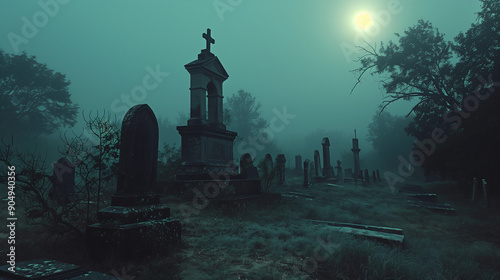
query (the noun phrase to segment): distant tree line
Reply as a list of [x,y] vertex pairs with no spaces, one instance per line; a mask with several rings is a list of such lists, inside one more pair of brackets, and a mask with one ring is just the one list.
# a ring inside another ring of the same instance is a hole
[[[417,166],[422,166],[428,175],[437,174],[444,178],[458,179],[470,185],[473,177],[484,178],[492,185],[500,184],[500,174],[497,163],[500,156],[500,133],[500,97],[500,2],[493,0],[480,0],[482,7],[477,19],[466,32],[461,32],[451,41],[445,40],[444,35],[428,21],[420,20],[401,34],[396,34],[398,42],[389,41],[378,48],[374,46],[360,47],[365,53],[359,60],[361,66],[355,70],[358,74],[358,80],[353,90],[366,73],[387,77],[380,82],[388,97],[383,104],[382,111],[389,105],[398,101],[418,100],[417,104],[407,114],[413,118],[406,128],[406,132],[417,139],[414,149],[406,158],[407,163]],[[410,172],[404,170],[395,175],[401,178],[408,176]]]

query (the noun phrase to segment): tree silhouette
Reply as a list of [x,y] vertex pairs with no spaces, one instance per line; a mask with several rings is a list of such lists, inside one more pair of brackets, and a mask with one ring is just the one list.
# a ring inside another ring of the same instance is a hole
[[237,94],[232,95],[227,102],[229,112],[225,112],[225,119],[231,129],[238,132],[238,137],[244,139],[252,135],[256,135],[260,129],[267,127],[267,121],[261,117],[260,107],[261,109],[261,103],[256,101],[256,98],[254,97],[250,93],[240,89]]
[[37,136],[43,134],[49,134],[61,126],[72,126],[76,123],[77,105],[72,103],[68,89],[70,83],[63,74],[50,69],[44,64],[38,62],[35,56],[28,57],[26,53],[19,55],[10,55],[0,49],[0,135],[7,136],[11,134],[23,133],[23,136]]

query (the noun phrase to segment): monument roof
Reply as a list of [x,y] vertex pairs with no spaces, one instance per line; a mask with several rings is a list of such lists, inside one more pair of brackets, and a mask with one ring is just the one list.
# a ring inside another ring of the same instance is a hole
[[202,52],[198,55],[198,59],[191,62],[185,65],[186,70],[191,73],[197,71],[195,70],[204,69],[217,75],[226,80],[229,76],[219,59],[213,53],[207,52],[203,49]]
[[198,59],[189,63],[184,66],[190,74],[196,73],[200,70],[203,70],[211,72],[216,75],[217,75],[224,80],[228,78],[228,74],[217,57],[210,51],[211,44],[215,44],[215,39],[211,35],[211,31],[208,27],[207,33],[203,33],[202,36],[206,41],[206,48],[202,50],[200,54],[198,55]]

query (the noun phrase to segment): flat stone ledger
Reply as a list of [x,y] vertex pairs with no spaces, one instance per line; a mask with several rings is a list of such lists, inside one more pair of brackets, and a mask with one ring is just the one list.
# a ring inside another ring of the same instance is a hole
[[91,246],[89,246],[89,257],[95,261],[102,261],[106,259],[110,259],[120,261],[142,261],[149,258],[161,257],[167,255],[170,249],[180,244],[181,236],[181,226],[179,221],[168,218],[158,220],[150,220],[141,222],[126,224],[115,224],[109,223],[103,224],[99,223],[87,227],[87,240]]
[[214,174],[218,174],[231,172],[231,175],[236,175],[237,171],[232,172],[228,170],[228,166],[232,164],[233,160],[233,142],[237,133],[229,131],[201,125],[202,126],[179,126],[177,128],[182,138],[182,164],[177,171],[176,176],[177,180],[202,180],[212,178]]
[[180,244],[181,236],[181,226],[179,220],[169,218],[170,214],[170,208],[165,205],[160,204],[131,207],[115,206],[110,206],[103,209],[98,212],[97,216],[99,223],[94,224],[87,227],[87,245],[90,258],[95,261],[100,261],[111,258],[115,260],[132,261],[140,261],[148,258],[166,255],[171,248]]
[[63,279],[70,280],[86,279],[95,280],[118,280],[119,278],[105,274],[88,270],[73,264],[64,263],[59,261],[46,259],[37,259],[18,263],[16,263],[15,272],[9,271],[8,269],[11,265],[5,265],[0,267],[0,280],[28,279],[47,280],[59,280]]

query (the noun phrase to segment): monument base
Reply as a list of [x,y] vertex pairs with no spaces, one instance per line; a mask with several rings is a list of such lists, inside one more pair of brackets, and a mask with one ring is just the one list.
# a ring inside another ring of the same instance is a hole
[[176,172],[176,179],[179,180],[227,180],[228,178],[237,176],[237,172],[238,168],[236,165],[232,166],[225,165],[221,164],[210,164],[202,163],[198,164],[192,163],[185,163],[180,166]]
[[134,206],[149,205],[156,204],[160,203],[160,199],[158,194],[152,193],[139,193],[135,194],[116,194],[112,196],[111,201],[111,205],[116,206],[126,206],[124,207],[131,206],[129,207]]
[[335,177],[333,167],[329,166],[331,167],[324,168],[323,171],[323,177],[329,178],[334,177]]
[[323,176],[317,176],[313,177],[313,182],[316,183],[323,183],[327,181],[327,178]]
[[202,195],[210,199],[215,198],[229,197],[261,194],[261,179],[241,179],[236,176],[228,176],[228,179],[224,180],[177,180],[171,183],[171,187],[167,190],[169,194],[173,194],[188,199],[192,199],[196,195]]

